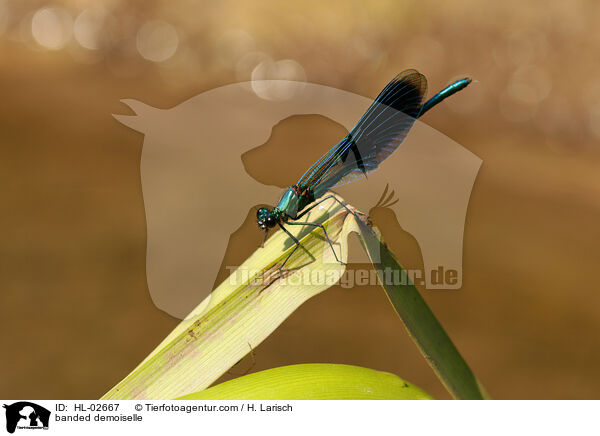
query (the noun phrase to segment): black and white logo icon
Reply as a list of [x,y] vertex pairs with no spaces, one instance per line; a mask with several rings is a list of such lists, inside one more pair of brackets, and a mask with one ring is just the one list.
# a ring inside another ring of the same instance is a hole
[[9,433],[14,433],[16,429],[48,429],[51,412],[45,408],[34,403],[25,401],[21,401],[8,405],[2,405],[6,410],[6,428]]

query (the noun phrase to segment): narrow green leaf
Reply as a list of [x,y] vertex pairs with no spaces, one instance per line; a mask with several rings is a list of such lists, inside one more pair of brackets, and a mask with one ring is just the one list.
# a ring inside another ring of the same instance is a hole
[[447,334],[414,285],[410,283],[404,285],[400,284],[386,283],[385,269],[403,271],[403,269],[389,250],[375,229],[360,224],[364,247],[377,270],[378,276],[390,302],[402,320],[408,332],[432,368],[450,393],[457,399],[487,399],[487,394]]

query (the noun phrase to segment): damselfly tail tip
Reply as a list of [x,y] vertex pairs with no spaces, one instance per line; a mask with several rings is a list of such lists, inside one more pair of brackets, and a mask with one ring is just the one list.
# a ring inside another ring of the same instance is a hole
[[465,78],[458,80],[457,83],[459,83],[461,86],[463,88],[467,86],[471,83],[472,83],[472,79],[469,77],[465,77]]
[[472,79],[468,77],[461,79],[456,81],[454,84],[455,87],[457,87],[456,92],[465,88],[471,83],[472,83]]

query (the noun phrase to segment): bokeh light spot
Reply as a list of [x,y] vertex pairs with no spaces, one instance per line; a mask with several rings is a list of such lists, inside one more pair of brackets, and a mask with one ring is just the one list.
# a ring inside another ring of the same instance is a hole
[[286,100],[292,97],[298,89],[297,85],[286,81],[295,81],[306,82],[306,77],[304,69],[297,61],[289,59],[285,60],[275,61],[269,59],[261,62],[255,67],[251,74],[253,91],[261,98],[268,100]]
[[172,57],[176,52],[179,45],[179,38],[176,29],[169,23],[160,20],[156,20],[145,23],[139,30],[137,34],[137,47],[138,51],[142,57],[153,62],[162,62]]
[[83,47],[90,50],[95,50],[100,48],[100,37],[105,17],[105,12],[101,9],[86,9],[76,18],[73,29],[74,36],[77,42]]
[[33,15],[31,23],[31,29],[32,35],[37,43],[43,47],[52,50],[58,50],[63,48],[69,41],[72,34],[73,22],[71,16],[63,9],[55,7],[41,8]]

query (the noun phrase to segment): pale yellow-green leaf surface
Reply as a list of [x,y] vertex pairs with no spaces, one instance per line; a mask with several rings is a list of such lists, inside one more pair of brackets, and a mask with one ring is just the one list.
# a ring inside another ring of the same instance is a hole
[[[284,267],[282,277],[279,272],[279,266],[294,247],[293,241],[282,231],[276,232],[225,281],[220,285],[169,334],[144,361],[123,380],[104,395],[103,399],[168,399],[205,389],[273,332],[292,312],[308,299],[335,284],[344,272],[346,266],[336,262],[321,230],[306,226],[288,226],[289,231],[296,235],[302,244]],[[357,230],[356,218],[332,199],[312,210],[304,219],[323,223],[340,259],[344,261],[347,257],[347,234]]]
[[231,380],[202,391],[180,397],[181,400],[355,400],[411,400],[434,399],[419,388],[390,373],[355,366],[332,364],[300,364],[275,368],[251,374]]

